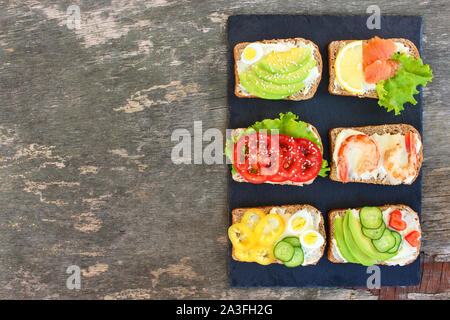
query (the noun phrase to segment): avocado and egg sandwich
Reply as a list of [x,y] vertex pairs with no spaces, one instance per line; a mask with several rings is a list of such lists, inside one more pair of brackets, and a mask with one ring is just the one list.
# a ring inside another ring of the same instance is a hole
[[289,39],[279,39],[259,41],[250,43],[248,42],[239,43],[234,47],[235,69],[235,95],[241,98],[260,98],[274,100],[305,100],[313,97],[321,80],[322,68],[322,59],[318,47],[312,41],[301,38],[293,38]]

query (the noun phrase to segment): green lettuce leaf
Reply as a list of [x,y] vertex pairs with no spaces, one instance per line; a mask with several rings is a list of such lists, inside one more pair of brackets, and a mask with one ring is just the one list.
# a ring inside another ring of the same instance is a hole
[[299,117],[292,113],[293,112],[289,112],[284,114],[280,112],[280,118],[276,119],[266,119],[262,121],[256,123],[248,129],[258,131],[265,128],[270,135],[271,130],[278,130],[278,133],[290,136],[296,138],[302,138],[307,139],[315,143],[316,145],[321,146],[321,143],[312,130],[308,128],[306,123],[302,121],[298,121]]
[[318,175],[322,177],[326,177],[327,176],[329,171],[330,171],[330,168],[328,166],[328,161],[324,159],[323,158],[322,165],[321,169]]
[[381,81],[376,84],[376,88],[379,98],[378,104],[382,107],[386,108],[388,112],[394,111],[397,116],[404,108],[403,106],[407,101],[416,106],[417,102],[413,95],[414,95],[420,92],[416,89],[418,85],[426,86],[427,82],[431,82],[433,75],[429,65],[424,65],[420,58],[417,59],[411,56],[404,54],[395,53],[391,59],[399,61],[402,64],[396,74],[391,78]]
[[[233,161],[234,143],[243,136],[262,130],[266,130],[269,135],[273,130],[277,130],[279,134],[284,134],[296,138],[302,138],[307,139],[315,143],[316,145],[321,146],[322,144],[318,138],[310,128],[309,130],[307,123],[297,120],[300,118],[291,112],[289,112],[284,114],[280,112],[280,117],[276,119],[266,119],[256,123],[245,130],[238,136],[226,141],[226,145],[224,153],[231,161]],[[323,160],[321,170],[319,174],[322,177],[326,177],[327,173],[330,169],[326,160]],[[237,173],[236,169],[232,165],[232,174]]]
[[[233,138],[226,141],[226,144],[224,154],[226,157],[232,161],[233,161],[234,145],[237,140],[237,137],[233,137]],[[232,174],[236,174],[237,172],[233,164],[232,167]]]

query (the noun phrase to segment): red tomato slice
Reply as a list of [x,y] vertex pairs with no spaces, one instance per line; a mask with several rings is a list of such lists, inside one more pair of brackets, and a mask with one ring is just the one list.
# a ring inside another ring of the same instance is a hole
[[279,171],[280,165],[280,155],[282,152],[280,147],[277,141],[270,136],[264,133],[258,133],[258,153],[257,160],[261,170],[261,174],[269,177],[275,175]]
[[262,133],[254,133],[240,138],[236,143],[234,149],[234,166],[241,176],[247,181],[253,183],[262,183],[266,181],[268,177],[276,174],[280,166],[279,159],[280,149],[278,145],[272,145],[270,136]]
[[290,179],[291,181],[298,182],[305,182],[314,179],[319,173],[321,169],[322,165],[322,155],[318,146],[311,141],[306,139],[300,138],[294,138],[301,152],[303,158],[305,159],[302,164]]
[[403,220],[402,219],[402,215],[400,211],[398,210],[394,210],[390,215],[390,217],[389,226],[394,229],[398,231],[402,231],[406,229],[407,225],[405,221]]
[[416,154],[416,146],[414,137],[414,133],[412,131],[405,135],[405,146],[409,154]]
[[280,166],[278,171],[273,175],[268,177],[268,180],[272,182],[282,182],[288,180],[289,176],[290,176],[289,171],[287,171],[284,167],[285,160],[284,157],[282,149],[280,153],[279,160]]
[[417,231],[413,231],[406,236],[405,235],[405,239],[411,246],[416,247],[417,247],[418,243],[418,239],[420,238],[420,233]]
[[278,143],[281,151],[280,150],[279,162],[280,166],[278,172],[274,175],[269,177],[268,180],[272,182],[281,182],[289,180],[298,170],[300,170],[304,162],[304,158],[300,152],[297,144],[293,138],[282,134],[277,135],[272,135],[272,143],[276,144],[276,140],[278,139]]

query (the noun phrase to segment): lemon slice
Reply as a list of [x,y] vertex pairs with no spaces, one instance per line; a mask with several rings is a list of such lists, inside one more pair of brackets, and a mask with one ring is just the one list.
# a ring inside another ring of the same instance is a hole
[[362,41],[354,41],[344,46],[339,52],[336,59],[335,64],[335,68],[336,78],[340,85],[346,90],[353,93],[358,94],[363,94],[363,80],[364,78],[362,64]]

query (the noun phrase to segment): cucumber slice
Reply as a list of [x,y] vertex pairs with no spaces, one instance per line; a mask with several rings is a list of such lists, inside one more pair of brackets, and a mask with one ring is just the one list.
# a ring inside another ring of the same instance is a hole
[[274,256],[279,260],[284,262],[288,261],[292,259],[294,255],[294,248],[290,243],[283,241],[281,241],[277,243],[277,244],[274,248]]
[[383,233],[382,237],[380,239],[376,240],[372,240],[372,244],[373,244],[376,250],[382,253],[386,252],[394,247],[396,243],[396,239],[395,236],[393,236],[391,231],[390,230],[386,228]]
[[300,241],[298,237],[287,237],[282,240],[282,241],[286,242],[290,244],[295,247],[301,247]]
[[384,221],[381,226],[379,228],[375,229],[371,229],[363,227],[362,226],[362,231],[365,236],[373,240],[377,240],[381,238],[386,228]]
[[394,247],[388,250],[387,252],[389,253],[393,253],[397,252],[402,242],[402,237],[399,233],[395,231],[391,231],[392,235],[395,237],[396,241]]
[[283,264],[287,267],[296,267],[302,265],[302,264],[304,261],[304,255],[303,251],[301,247],[294,247],[294,254],[292,258],[288,261]]
[[360,210],[359,214],[360,220],[363,227],[370,229],[376,229],[378,228],[382,225],[383,221],[382,211],[377,207],[364,207]]

